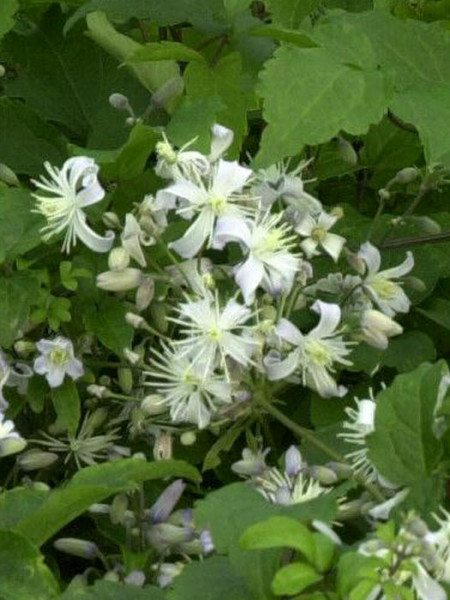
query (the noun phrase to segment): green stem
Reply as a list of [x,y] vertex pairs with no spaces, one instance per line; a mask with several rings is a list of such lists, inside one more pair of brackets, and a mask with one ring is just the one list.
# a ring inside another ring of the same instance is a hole
[[[347,465],[349,464],[346,458],[327,444],[318,438],[313,431],[294,422],[265,398],[259,397],[258,402],[266,411],[295,434],[306,440],[319,449],[335,461]],[[353,477],[357,482],[368,490],[377,501],[384,502],[385,498],[378,488],[358,473],[353,472]]]

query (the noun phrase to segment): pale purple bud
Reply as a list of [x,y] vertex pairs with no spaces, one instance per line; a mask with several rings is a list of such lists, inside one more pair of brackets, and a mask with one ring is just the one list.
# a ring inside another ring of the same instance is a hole
[[301,454],[297,447],[292,445],[287,451],[285,457],[285,471],[287,475],[292,477],[297,475],[301,471],[302,465],[302,459]]
[[171,484],[165,489],[151,508],[150,511],[150,518],[155,523],[161,523],[166,521],[181,497],[186,487],[186,485],[180,478]]

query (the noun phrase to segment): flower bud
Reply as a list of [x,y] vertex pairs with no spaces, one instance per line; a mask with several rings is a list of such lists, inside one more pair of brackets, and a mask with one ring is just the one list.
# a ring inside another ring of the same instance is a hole
[[27,357],[35,351],[35,343],[30,341],[24,340],[18,340],[14,345],[14,349],[18,355],[22,358],[26,358]]
[[161,523],[166,521],[181,497],[187,485],[180,479],[170,484],[160,495],[150,510],[150,517],[153,523]]
[[6,70],[4,66],[0,64],[0,77],[2,77],[6,74]]
[[58,455],[54,453],[50,452],[43,451],[35,449],[32,449],[22,454],[23,455],[17,458],[17,462],[20,468],[25,471],[30,471],[42,469],[50,466],[55,463],[58,459]]
[[110,394],[111,393],[109,389],[102,385],[92,384],[87,387],[87,391],[88,393],[96,398],[101,399],[107,398]]
[[120,93],[114,93],[109,96],[109,102],[111,106],[117,110],[125,111],[133,113],[129,100],[126,96]]
[[156,438],[153,450],[153,453],[155,460],[167,460],[173,457],[172,443],[172,437],[170,433],[164,432]]
[[151,305],[150,310],[154,324],[157,330],[163,334],[167,333],[169,322],[167,318],[167,310],[165,304],[153,302]]
[[120,577],[116,570],[111,570],[107,572],[104,574],[103,578],[106,582],[107,581],[115,583],[119,583],[120,581]]
[[50,487],[47,483],[39,481],[33,481],[30,487],[34,490],[41,492],[50,492],[51,488]]
[[119,524],[124,522],[125,513],[127,512],[129,502],[126,494],[119,494],[114,497],[110,510],[110,518],[112,524]]
[[287,449],[285,456],[285,472],[290,476],[295,476],[301,471],[302,467],[302,459],[301,454],[297,447],[292,445]]
[[109,229],[117,230],[121,228],[121,223],[119,218],[117,214],[113,212],[109,211],[102,214],[102,220],[106,227]]
[[347,479],[353,476],[353,470],[351,466],[347,464],[332,461],[324,465],[333,470],[339,480]]
[[428,526],[422,519],[418,518],[414,518],[405,525],[408,531],[419,538],[426,536],[429,532]]
[[174,578],[179,575],[182,571],[184,567],[184,563],[180,562],[175,563],[164,563],[160,564],[157,578],[157,582],[159,587],[163,588],[167,587],[172,584]]
[[361,320],[361,328],[365,341],[370,345],[377,348],[386,349],[388,345],[388,338],[399,335],[403,332],[403,328],[391,318],[377,310],[370,309],[363,312]]
[[245,448],[242,452],[242,460],[233,463],[231,467],[232,471],[244,477],[251,476],[249,477],[261,475],[266,466],[265,461],[265,456],[268,452],[258,452],[254,453],[249,448]]
[[0,457],[4,457],[21,452],[27,445],[27,441],[20,437],[10,437],[8,438],[0,439]]
[[194,431],[188,431],[183,433],[180,437],[180,443],[184,446],[190,446],[196,443],[197,437]]
[[151,99],[151,104],[156,108],[164,108],[166,107],[183,93],[184,87],[184,82],[183,77],[177,76],[165,82],[152,96]]
[[53,545],[57,550],[75,556],[88,559],[94,559],[99,553],[98,546],[94,543],[86,540],[74,538],[60,538],[53,543]]
[[311,476],[322,484],[327,485],[331,485],[337,482],[338,478],[335,472],[331,469],[327,467],[317,465],[319,466],[312,466],[308,469]]
[[261,318],[262,320],[266,320],[274,322],[277,320],[277,309],[272,305],[264,305],[261,310]]
[[340,157],[347,163],[351,166],[355,166],[358,161],[358,156],[355,150],[350,142],[344,138],[338,136],[338,149]]
[[120,247],[116,247],[111,250],[108,256],[108,265],[111,271],[122,271],[126,269],[129,265],[130,261],[130,257],[128,252],[124,248]]
[[344,210],[340,206],[336,206],[332,208],[329,215],[337,217],[339,219],[343,218],[345,213],[344,214]]
[[117,371],[119,384],[121,389],[124,394],[130,394],[133,388],[133,376],[132,372],[130,368],[126,367],[127,368],[118,368]]
[[107,504],[100,503],[97,503],[93,504],[89,507],[88,512],[95,515],[109,515],[110,513],[110,506]]
[[141,408],[145,414],[149,416],[158,415],[164,413],[167,409],[167,405],[164,398],[157,394],[150,394],[143,399],[141,403]]
[[136,297],[135,301],[137,310],[142,311],[148,308],[154,297],[155,290],[155,286],[154,282],[150,277],[146,277],[139,286],[136,293]]
[[146,323],[145,319],[141,316],[131,312],[127,312],[129,313],[126,313],[125,318],[126,323],[137,329],[141,328],[142,326],[146,324]]
[[97,276],[97,285],[98,287],[107,291],[118,292],[130,290],[139,286],[142,280],[142,274],[141,270],[134,268],[127,268],[121,271],[108,271],[101,273]]
[[86,432],[93,432],[97,429],[103,425],[108,417],[108,410],[104,407],[99,407],[94,410],[89,416],[86,422],[85,429]]
[[404,278],[403,279],[405,285],[414,290],[419,292],[423,292],[427,290],[425,283],[420,279],[414,276],[408,276]]
[[134,351],[129,348],[124,348],[123,352],[124,356],[132,365],[136,365],[140,363],[142,358],[139,353]]
[[381,200],[385,201],[390,199],[390,196],[391,198],[389,191],[386,189],[382,188],[378,190],[378,194]]
[[146,577],[143,571],[137,570],[132,570],[124,579],[124,583],[128,585],[132,585],[137,587],[141,587],[145,584],[146,578]]
[[419,173],[417,169],[413,167],[408,167],[401,170],[396,174],[394,178],[397,183],[403,184],[407,184],[413,182],[417,177]]
[[180,527],[167,523],[159,523],[151,527],[147,535],[147,538],[150,544],[155,547],[159,551],[163,551],[172,546],[187,542],[192,539],[193,533],[191,528],[187,527]]
[[413,219],[421,228],[425,233],[430,234],[437,234],[442,231],[441,226],[435,221],[429,217],[425,216],[418,217],[414,217]]
[[345,252],[347,261],[351,268],[361,275],[364,275],[366,268],[365,262],[363,260],[359,255],[350,251],[347,248]]
[[10,186],[20,186],[20,182],[17,177],[13,170],[12,170],[6,165],[0,162],[0,180]]

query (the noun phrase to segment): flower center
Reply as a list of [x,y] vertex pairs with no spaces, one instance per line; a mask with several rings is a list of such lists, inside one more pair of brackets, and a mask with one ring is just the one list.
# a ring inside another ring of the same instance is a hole
[[271,253],[281,249],[283,240],[282,239],[282,234],[278,229],[274,229],[267,232],[265,231],[263,236],[258,240],[254,246],[253,250],[255,254],[258,258],[262,258],[264,254]]
[[183,382],[188,385],[195,386],[199,385],[199,379],[196,375],[192,373],[192,370],[188,369],[184,372],[183,377]]
[[327,233],[327,231],[322,227],[317,227],[312,230],[311,237],[313,240],[320,243],[326,237]]
[[68,353],[65,349],[61,348],[54,348],[49,354],[49,358],[51,363],[56,366],[64,366],[68,360],[69,358]]
[[226,197],[222,196],[211,196],[209,199],[209,203],[215,215],[219,216],[220,215],[224,212],[227,206],[227,201]]
[[156,149],[157,153],[166,163],[171,164],[176,164],[178,157],[177,153],[168,142],[158,142],[156,145]]
[[381,277],[379,278],[375,278],[371,284],[371,285],[379,297],[384,300],[390,300],[395,297],[396,293],[397,284],[387,279]]
[[318,340],[311,339],[305,341],[305,352],[310,360],[316,364],[322,367],[326,367],[331,366],[332,362],[332,356],[329,350],[326,345],[322,342]]
[[217,327],[211,327],[208,331],[208,337],[213,341],[218,342],[221,340],[222,336],[223,335],[221,330]]

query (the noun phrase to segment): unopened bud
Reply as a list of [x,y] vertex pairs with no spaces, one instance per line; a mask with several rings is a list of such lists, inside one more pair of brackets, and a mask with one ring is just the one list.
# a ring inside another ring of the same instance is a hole
[[0,163],[0,180],[10,186],[20,186],[20,183],[16,175],[6,164]]
[[149,277],[145,277],[142,281],[138,288],[136,293],[136,297],[135,301],[137,310],[142,311],[148,308],[154,297],[155,290],[155,286],[154,281]]
[[88,559],[94,559],[99,553],[98,546],[94,543],[86,540],[74,538],[60,538],[53,543],[53,545],[57,550],[75,556]]
[[414,290],[419,292],[423,292],[427,290],[425,283],[420,279],[416,277],[412,276],[408,276],[403,279],[405,285]]
[[131,116],[126,118],[125,122],[128,126],[133,127],[139,122],[139,121],[140,120],[135,117],[134,117]]
[[176,76],[165,83],[154,93],[151,99],[151,104],[156,108],[164,108],[166,107],[183,93],[184,85],[184,81],[182,77]]
[[153,302],[150,308],[150,312],[152,316],[153,322],[155,326],[158,331],[165,334],[168,330],[169,322],[167,318],[167,310],[165,304]]
[[414,518],[406,524],[406,526],[409,532],[418,537],[421,538],[427,535],[429,531],[427,524],[423,520],[419,518]]
[[146,578],[146,577],[143,571],[137,570],[132,570],[124,579],[124,583],[128,585],[132,585],[137,587],[141,587],[145,584]]
[[420,227],[425,233],[430,234],[437,234],[442,231],[441,226],[435,221],[429,217],[425,216],[418,217],[414,217],[413,219]]
[[339,206],[336,206],[332,208],[329,215],[337,217],[339,219],[343,218],[344,214],[345,214],[343,209]]
[[122,271],[126,269],[129,265],[130,261],[130,257],[127,251],[122,247],[116,247],[111,250],[108,257],[108,265],[111,271]]
[[17,437],[10,437],[8,438],[0,439],[0,457],[3,457],[18,453],[22,451],[26,447],[27,443],[23,438]]
[[180,443],[184,446],[190,446],[196,443],[197,437],[194,431],[187,431],[189,432],[184,432],[180,437]]
[[407,184],[413,182],[417,177],[419,173],[417,169],[413,167],[408,167],[401,170],[396,174],[394,178],[397,183],[403,184]]
[[103,212],[102,220],[105,225],[108,229],[112,229],[115,230],[120,229],[121,225],[120,219],[116,213],[109,211],[104,213]]
[[103,578],[106,581],[114,583],[119,583],[120,581],[120,577],[116,570],[111,570],[107,572],[106,572]]
[[355,271],[361,275],[364,275],[366,268],[365,262],[359,255],[348,250],[345,251],[346,257],[348,263]]
[[133,375],[131,369],[127,367],[123,368],[118,368],[117,372],[118,374],[118,378],[119,384],[121,389],[124,394],[130,394],[133,389]]
[[141,361],[141,356],[139,353],[135,352],[129,348],[124,348],[123,352],[124,356],[132,365],[136,365],[140,363]]
[[157,394],[151,394],[144,398],[141,404],[141,409],[146,415],[151,416],[161,414],[167,410],[167,405],[163,397]]
[[127,323],[128,324],[137,329],[138,329],[145,325],[146,323],[145,319],[141,316],[131,312],[127,312],[125,316],[125,319]]
[[4,66],[2,65],[0,65],[0,77],[2,77],[6,74],[6,70]]
[[342,463],[336,462],[330,462],[325,465],[329,468],[333,470],[339,480],[347,479],[353,476],[353,470],[350,465]]
[[172,437],[170,433],[165,432],[160,435],[156,438],[153,450],[153,453],[155,460],[166,460],[171,459],[173,455],[172,444]]
[[277,309],[272,305],[267,305],[267,304],[262,307],[260,314],[261,314],[261,319],[266,320],[273,322],[275,322],[277,318]]
[[111,505],[110,513],[110,517],[112,524],[116,524],[123,523],[126,511],[127,511],[129,502],[126,494],[120,494],[116,495]]
[[20,468],[25,471],[30,471],[42,469],[46,468],[50,466],[55,463],[58,459],[58,455],[54,453],[50,452],[43,451],[36,449],[32,449],[22,454],[22,455],[17,458],[17,462]]
[[334,470],[324,466],[309,466],[309,472],[312,477],[321,483],[325,485],[331,485],[337,482],[338,478]]
[[378,194],[381,200],[385,201],[390,199],[391,196],[390,195],[389,191],[386,189],[383,188],[378,190]]
[[88,512],[94,515],[109,515],[110,511],[110,507],[108,504],[100,503],[95,503],[89,507]]
[[25,358],[35,351],[35,343],[30,341],[22,340],[18,340],[14,345],[14,349],[18,355],[22,358]]
[[88,431],[93,432],[104,424],[108,417],[108,410],[104,407],[99,407],[94,410],[89,417],[86,423],[85,430]]
[[126,111],[132,114],[133,112],[128,98],[124,95],[120,93],[114,93],[110,95],[109,100],[110,105],[117,110]]
[[111,393],[109,389],[102,385],[92,384],[87,387],[87,392],[91,395],[99,399],[103,399],[108,397]]
[[350,142],[344,138],[338,136],[338,148],[339,154],[344,161],[351,166],[355,166],[358,161],[358,156],[355,150]]
[[35,490],[41,492],[48,492],[52,489],[50,487],[47,483],[40,481],[33,481],[30,487]]
[[142,280],[142,273],[139,269],[133,268],[127,268],[121,271],[108,271],[101,273],[97,276],[97,285],[98,287],[107,291],[118,292],[131,290],[139,286]]

